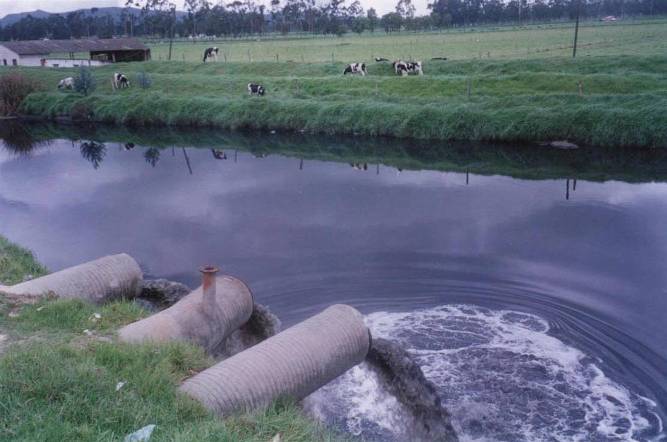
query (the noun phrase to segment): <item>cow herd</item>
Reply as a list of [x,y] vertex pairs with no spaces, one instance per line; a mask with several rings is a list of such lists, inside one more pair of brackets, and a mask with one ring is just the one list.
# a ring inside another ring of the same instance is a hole
[[[397,60],[392,63],[392,67],[396,75],[405,76],[412,74],[417,75],[423,75],[422,61],[408,61]],[[353,74],[359,74],[364,77],[368,74],[365,63],[361,62],[347,64],[342,75]],[[128,76],[122,73],[115,72],[112,78],[112,88],[116,90],[130,87],[130,82]],[[248,83],[247,88],[249,95],[264,96],[266,92],[264,85],[253,83]],[[58,85],[58,89],[63,90],[70,90],[74,89],[75,81],[73,77],[67,77],[59,81]],[[209,47],[204,51],[203,62],[212,59],[216,61],[219,51],[219,47]],[[387,58],[375,58],[376,63],[389,62]]]
[[[405,76],[410,74],[423,75],[422,61],[412,61],[406,62],[401,60],[397,60],[392,63],[392,67],[396,75]],[[343,75],[349,74],[360,74],[363,76],[367,75],[366,64],[362,62],[363,63],[352,63],[346,66]],[[389,60],[385,58],[379,58],[379,57],[374,60],[379,63],[384,62],[388,62]]]

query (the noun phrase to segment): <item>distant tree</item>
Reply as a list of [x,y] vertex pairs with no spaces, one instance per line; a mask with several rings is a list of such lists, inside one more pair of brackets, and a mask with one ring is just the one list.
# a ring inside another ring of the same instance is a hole
[[356,33],[358,34],[362,34],[368,27],[368,18],[361,16],[363,17],[357,17],[352,20],[351,25],[351,30]]
[[379,21],[377,13],[375,9],[371,8],[367,10],[368,28],[371,32],[374,32],[376,27],[377,27]]
[[400,31],[402,25],[403,19],[400,14],[396,13],[397,12],[394,12],[383,15],[381,19],[381,23],[386,33],[396,32]]
[[398,14],[404,19],[413,18],[415,13],[415,7],[412,3],[412,0],[399,0],[395,8],[397,14]]

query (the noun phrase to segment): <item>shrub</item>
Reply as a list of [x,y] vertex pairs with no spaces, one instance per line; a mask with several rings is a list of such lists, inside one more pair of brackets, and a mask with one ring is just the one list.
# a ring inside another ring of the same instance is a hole
[[31,93],[39,89],[38,84],[34,81],[18,73],[9,73],[0,77],[0,111],[5,115],[11,115],[16,113],[23,100]]
[[146,89],[150,88],[152,84],[152,79],[148,73],[144,71],[143,71],[138,74],[138,83],[141,88]]
[[82,103],[78,102],[80,103],[75,103],[72,107],[70,111],[70,115],[73,121],[88,121],[93,119],[94,113],[92,108],[86,103]]
[[94,78],[89,68],[81,66],[78,76],[74,80],[74,87],[76,91],[86,96],[93,92],[96,87],[96,83]]

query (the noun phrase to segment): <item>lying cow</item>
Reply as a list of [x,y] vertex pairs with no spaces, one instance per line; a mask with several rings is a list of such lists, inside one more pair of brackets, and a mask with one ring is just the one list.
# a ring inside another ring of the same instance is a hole
[[70,90],[74,88],[74,78],[72,77],[68,77],[59,81],[58,85],[58,89],[68,89]]
[[396,75],[404,76],[410,74],[414,74],[423,75],[422,63],[421,61],[411,62],[406,62],[398,60],[393,63],[393,65]]
[[358,73],[364,76],[367,74],[366,67],[365,63],[354,63],[347,65],[347,66],[344,71],[344,75],[349,74],[347,73],[356,74]]
[[112,85],[114,89],[128,88],[130,87],[130,83],[128,78],[125,74],[121,73],[114,73],[113,76],[112,81]]
[[219,47],[208,47],[204,52],[203,60],[204,64],[207,60],[207,59],[212,58],[216,61],[217,61],[217,56],[219,51]]
[[262,85],[258,84],[250,83],[247,86],[248,91],[250,95],[256,95],[261,96],[265,95],[265,89]]

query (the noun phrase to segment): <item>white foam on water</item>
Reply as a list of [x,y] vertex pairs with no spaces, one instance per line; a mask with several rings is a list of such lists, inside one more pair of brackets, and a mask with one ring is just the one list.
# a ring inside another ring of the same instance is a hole
[[[469,305],[447,305],[435,308],[402,313],[377,312],[366,316],[366,322],[373,335],[402,343],[417,359],[426,377],[436,385],[444,404],[451,413],[452,423],[463,441],[503,440],[508,441],[614,441],[657,440],[663,430],[655,402],[634,393],[607,377],[594,359],[548,334],[549,323],[536,315],[506,310],[492,310]],[[353,433],[380,440],[388,440],[387,431],[393,431],[393,440],[405,440],[401,434],[393,430],[401,428],[401,406],[383,392],[376,375],[361,365],[316,393],[310,403],[328,404],[329,410],[322,414],[330,417],[335,408]]]

